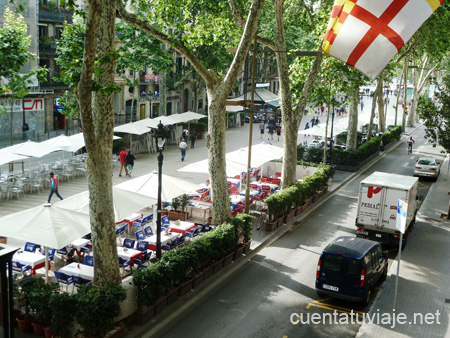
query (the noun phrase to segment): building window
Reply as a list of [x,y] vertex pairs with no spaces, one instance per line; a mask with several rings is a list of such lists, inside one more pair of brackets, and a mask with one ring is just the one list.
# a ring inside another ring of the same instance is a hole
[[198,102],[198,109],[202,109],[203,107],[203,99],[199,99]]
[[48,36],[48,26],[39,26],[39,37],[46,36]]

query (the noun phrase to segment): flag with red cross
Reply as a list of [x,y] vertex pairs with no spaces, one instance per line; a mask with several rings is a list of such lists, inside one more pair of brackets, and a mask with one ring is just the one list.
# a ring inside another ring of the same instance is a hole
[[327,30],[324,39],[323,52],[340,60],[357,69],[370,78],[375,79],[390,61],[436,9],[442,4],[445,0],[335,0]]

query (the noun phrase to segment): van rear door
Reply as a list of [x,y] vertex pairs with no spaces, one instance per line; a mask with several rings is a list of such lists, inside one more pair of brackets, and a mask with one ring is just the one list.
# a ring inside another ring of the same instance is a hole
[[325,290],[337,292],[335,293],[355,297],[359,297],[360,295],[359,291],[360,287],[361,265],[359,261],[353,258],[344,256],[343,254],[329,253],[323,253],[320,272],[320,283],[319,287]]

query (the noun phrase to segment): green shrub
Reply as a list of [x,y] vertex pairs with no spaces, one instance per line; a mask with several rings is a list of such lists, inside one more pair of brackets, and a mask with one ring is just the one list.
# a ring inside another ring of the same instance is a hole
[[324,150],[323,148],[315,147],[311,147],[307,149],[306,160],[309,161],[319,163],[323,161],[324,154]]
[[[75,317],[77,321],[83,329],[85,335],[96,337],[104,337],[114,326],[114,320],[120,313],[119,303],[126,299],[126,292],[122,285],[110,284],[103,287],[91,286],[82,286],[78,289],[78,293],[74,296],[77,302],[77,307],[75,313]],[[67,309],[72,313],[72,309]]]
[[297,146],[297,161],[300,161],[304,159],[307,148],[301,144],[300,144],[298,145]]
[[71,337],[71,326],[73,322],[73,316],[68,314],[67,310],[73,311],[76,307],[76,302],[75,297],[67,293],[56,292],[51,295],[49,302],[49,306],[52,310],[52,315],[50,324],[49,328],[57,337],[67,338]]
[[147,268],[138,270],[133,273],[133,282],[137,289],[137,296],[138,304],[140,308],[153,305],[156,301],[167,293],[173,286],[183,282],[211,264],[213,262],[221,259],[236,248],[238,239],[235,226],[236,225],[225,223],[213,230],[205,234],[188,245],[164,254],[162,258]]

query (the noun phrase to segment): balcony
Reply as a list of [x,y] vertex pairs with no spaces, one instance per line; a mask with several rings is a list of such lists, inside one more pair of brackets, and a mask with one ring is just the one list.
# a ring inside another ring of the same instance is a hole
[[52,9],[50,10],[45,7],[40,6],[39,9],[39,21],[51,22],[58,23],[62,23],[65,22],[63,21],[72,22],[73,13],[69,11],[60,9],[60,10],[56,9]]

